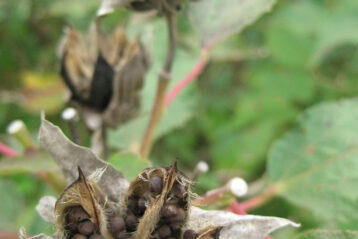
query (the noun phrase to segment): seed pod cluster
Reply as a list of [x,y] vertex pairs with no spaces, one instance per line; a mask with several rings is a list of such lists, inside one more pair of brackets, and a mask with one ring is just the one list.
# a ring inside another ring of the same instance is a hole
[[190,198],[189,194],[191,182],[185,175],[178,170],[176,164],[168,168],[160,167],[146,169],[137,176],[135,180],[131,183],[126,195],[124,197],[121,202],[120,208],[113,208],[107,200],[105,196],[95,182],[89,178],[85,177],[79,167],[79,178],[65,190],[56,203],[55,209],[57,233],[60,239],[213,239],[217,238],[219,230],[216,228],[209,228],[203,231],[199,232],[189,229],[184,230],[188,216],[188,211],[190,204]]
[[189,200],[190,180],[178,170],[175,163],[173,166],[168,168],[160,167],[147,169],[140,173],[130,186],[126,196],[124,197],[121,210],[123,217],[133,217],[135,222],[134,227],[129,229],[133,234],[133,239],[146,238],[181,238],[184,225],[188,214]]

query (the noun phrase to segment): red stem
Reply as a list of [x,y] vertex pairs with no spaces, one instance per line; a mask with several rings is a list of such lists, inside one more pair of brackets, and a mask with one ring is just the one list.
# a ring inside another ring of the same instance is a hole
[[15,150],[4,144],[0,142],[0,153],[5,155],[9,157],[16,157],[18,154]]
[[174,87],[170,92],[166,95],[164,103],[165,107],[168,107],[170,104],[180,92],[202,72],[205,67],[208,60],[208,56],[211,49],[211,46],[207,46],[203,47],[201,56],[199,60],[192,70],[176,85]]
[[19,237],[19,235],[15,233],[12,233],[0,232],[0,239],[18,239]]

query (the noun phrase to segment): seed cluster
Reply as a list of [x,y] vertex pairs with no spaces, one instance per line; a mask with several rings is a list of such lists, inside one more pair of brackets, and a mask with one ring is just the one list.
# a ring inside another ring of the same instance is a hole
[[99,234],[98,230],[95,226],[95,225],[90,219],[90,217],[86,212],[81,206],[74,206],[68,208],[66,214],[66,220],[67,224],[65,228],[68,234],[68,238],[75,239],[104,239],[104,237],[103,236]]

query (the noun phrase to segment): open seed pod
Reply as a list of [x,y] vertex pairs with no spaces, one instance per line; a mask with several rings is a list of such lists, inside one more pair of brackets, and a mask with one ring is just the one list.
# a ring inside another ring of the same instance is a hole
[[124,196],[121,207],[121,215],[127,222],[127,231],[132,233],[133,239],[146,238],[181,238],[182,234],[182,230],[188,217],[188,210],[190,202],[189,193],[191,181],[186,176],[179,172],[176,163],[169,168],[159,167],[146,169],[137,176],[135,180],[131,183],[126,195]]
[[60,69],[61,78],[62,78],[69,91],[70,96],[69,103],[80,111],[87,126],[91,130],[97,130],[104,124],[108,126],[114,127],[134,117],[138,111],[140,106],[140,91],[143,85],[144,78],[149,66],[149,58],[146,51],[138,39],[133,41],[129,41],[125,32],[120,25],[111,36],[105,34],[101,31],[99,18],[91,25],[87,38],[83,39],[80,33],[71,26],[67,29],[59,47]]
[[81,169],[78,166],[78,179],[73,183],[67,187],[55,204],[55,214],[57,234],[59,239],[87,239],[85,238],[98,239],[102,238],[109,239],[113,239],[107,229],[107,221],[105,213],[105,210],[109,210],[109,204],[106,203],[106,199],[101,190],[97,185],[95,181],[85,177]]

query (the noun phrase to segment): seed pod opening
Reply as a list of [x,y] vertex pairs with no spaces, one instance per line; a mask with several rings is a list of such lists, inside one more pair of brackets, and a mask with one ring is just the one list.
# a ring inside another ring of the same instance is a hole
[[60,239],[73,239],[71,238],[79,239],[92,236],[94,234],[100,234],[106,239],[113,239],[107,229],[107,222],[104,210],[109,208],[109,204],[106,203],[105,197],[96,183],[92,180],[85,177],[81,169],[78,167],[79,176],[77,180],[67,187],[55,204],[55,211],[57,235],[58,235]]
[[127,232],[133,232],[133,239],[146,238],[181,238],[182,234],[182,229],[184,226],[188,215],[189,201],[190,180],[182,173],[178,171],[176,163],[172,167],[166,168],[162,167],[150,168],[143,171],[137,177],[131,184],[126,195],[122,201],[121,216],[125,218],[127,223],[128,217],[131,221],[132,225],[127,224]]

